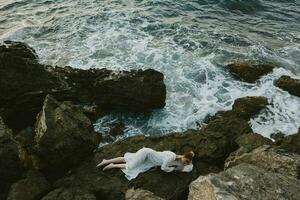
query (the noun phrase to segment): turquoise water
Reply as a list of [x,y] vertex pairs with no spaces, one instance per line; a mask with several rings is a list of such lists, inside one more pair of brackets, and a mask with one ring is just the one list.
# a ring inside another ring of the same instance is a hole
[[[185,0],[172,1],[166,0],[123,0],[0,0],[0,42],[7,39],[24,41],[36,49],[42,63],[63,66],[68,65],[84,69],[105,67],[112,69],[140,69],[153,68],[164,73],[167,87],[167,104],[164,109],[156,110],[148,115],[126,114],[114,113],[99,120],[95,125],[96,130],[105,132],[108,124],[116,120],[121,120],[126,124],[125,135],[161,133],[180,131],[190,128],[196,128],[196,121],[201,122],[207,115],[211,115],[220,110],[229,110],[235,98],[248,95],[262,95],[267,97],[271,103],[265,111],[249,121],[254,131],[267,136],[274,132],[282,132],[288,134],[295,133],[300,125],[300,99],[291,95],[273,86],[273,81],[285,73],[300,79],[300,0],[195,0],[191,1]],[[241,60],[256,60],[275,64],[280,67],[272,73],[262,78],[256,84],[248,84],[233,79],[224,66],[228,63]]]

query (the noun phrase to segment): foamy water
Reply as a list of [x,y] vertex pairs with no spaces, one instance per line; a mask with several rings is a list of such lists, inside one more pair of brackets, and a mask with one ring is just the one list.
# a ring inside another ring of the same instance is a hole
[[[112,69],[143,69],[152,68],[162,72],[165,76],[167,91],[166,107],[146,115],[113,113],[98,120],[94,127],[102,133],[108,130],[108,124],[118,120],[125,122],[125,135],[166,133],[185,130],[189,128],[196,128],[196,121],[201,122],[208,115],[214,115],[218,110],[230,110],[233,102],[237,97],[257,95],[266,96],[271,104],[266,109],[249,122],[255,132],[267,136],[275,132],[282,132],[288,134],[295,133],[300,125],[300,98],[291,95],[279,89],[273,85],[274,80],[283,75],[290,75],[296,78],[300,78],[300,8],[300,1],[236,1],[232,0],[198,1],[169,1],[165,0],[145,1],[122,0],[115,1],[81,0],[38,0],[0,0],[0,41],[8,39],[24,41],[36,49],[42,63],[64,66],[69,65],[85,69],[106,67]],[[272,73],[263,77],[256,84],[250,84],[238,81],[233,78],[224,66],[228,63],[240,60],[257,60],[275,64],[280,67]]]

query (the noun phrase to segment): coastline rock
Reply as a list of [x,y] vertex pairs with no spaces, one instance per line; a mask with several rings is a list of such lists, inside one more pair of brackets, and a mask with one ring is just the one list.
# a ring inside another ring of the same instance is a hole
[[13,184],[10,189],[7,200],[35,200],[40,198],[47,193],[50,189],[50,184],[40,172],[36,171],[29,171],[26,178],[20,180]]
[[290,152],[292,152],[296,153],[300,155],[300,127],[298,130],[298,133],[291,135],[285,136],[281,141],[279,147],[286,150]]
[[235,63],[227,65],[227,66],[232,74],[236,76],[242,80],[251,83],[253,83],[261,77],[271,72],[275,67],[271,65],[267,64],[261,64],[243,63]]
[[[250,134],[245,134],[238,137],[235,141],[238,144],[239,148],[236,152],[239,153],[247,153],[261,146],[266,145],[273,145],[273,142],[269,139],[259,134],[253,133],[248,133]],[[235,153],[234,151],[233,154]]]
[[[237,116],[236,112],[232,111],[220,112],[215,118],[211,119],[208,125],[199,130],[189,130],[182,133],[176,133],[168,135],[158,135],[149,137],[141,136],[130,137],[102,147],[97,150],[94,156],[85,161],[82,165],[72,171],[72,174],[59,180],[55,184],[56,187],[79,187],[94,194],[101,199],[124,199],[126,191],[133,187],[149,191],[162,198],[179,200],[187,198],[189,183],[201,175],[205,175],[212,172],[219,172],[223,169],[225,160],[230,153],[236,150],[238,146],[235,141],[238,136],[252,132],[247,120]],[[159,169],[154,169],[141,174],[134,180],[128,181],[120,170],[103,171],[95,167],[102,159],[106,159],[114,157],[122,156],[127,152],[135,152],[143,147],[147,147],[155,149],[159,151],[166,150],[170,150],[178,154],[182,153],[183,149],[191,149],[195,152],[195,156],[193,160],[194,167],[192,172],[188,173],[178,172],[167,173],[163,172]]]
[[115,122],[111,124],[110,123],[109,134],[110,135],[114,136],[114,137],[119,135],[123,135],[124,133],[125,124],[119,121]]
[[95,195],[87,191],[80,188],[58,188],[49,193],[40,200],[95,200],[97,199]]
[[144,70],[120,71],[114,71],[106,69],[93,69],[85,70],[68,67],[55,67],[38,64],[38,59],[33,49],[21,42],[13,42],[5,41],[0,47],[0,92],[2,95],[0,97],[1,112],[7,125],[15,130],[19,131],[28,126],[33,126],[36,114],[40,111],[45,97],[50,94],[60,101],[71,101],[75,104],[80,105],[97,105],[99,110],[108,112],[112,111],[137,112],[148,112],[154,109],[165,107],[166,90],[163,74],[152,69]]
[[293,95],[300,97],[300,80],[298,79],[294,79],[289,76],[283,75],[285,76],[281,76],[275,83],[275,85],[283,90],[287,91],[288,92]]
[[152,192],[141,189],[136,189],[132,188],[128,190],[127,189],[125,196],[125,200],[163,200],[163,199],[153,194]]
[[207,200],[228,199],[232,199],[236,200],[243,199],[253,200],[280,199],[284,199],[295,200],[299,199],[300,182],[298,180],[287,177],[277,173],[270,172],[255,166],[247,164],[241,164],[236,166],[218,174],[212,174],[205,176],[201,176],[190,184],[190,190],[188,200],[198,200],[203,199]]
[[23,168],[18,156],[18,149],[16,144],[12,139],[12,134],[11,130],[7,128],[3,121],[1,117],[0,118],[0,199],[5,199],[6,194],[11,184],[17,180],[22,174],[23,172]]
[[262,146],[248,153],[234,153],[229,157],[227,159],[225,165],[225,169],[238,165],[242,163],[247,163],[264,169],[270,172],[279,173],[287,177],[298,179],[300,179],[300,171],[299,173],[300,165],[300,155],[291,153],[287,154],[286,151],[277,148],[273,148],[267,145]]
[[265,108],[268,103],[268,101],[266,97],[258,96],[249,96],[245,97],[239,98],[235,100],[233,105],[232,110],[238,114],[238,116],[246,119],[250,119],[253,115],[258,113],[258,112],[264,108]]
[[23,158],[27,158],[24,163],[31,163],[32,167],[36,169],[41,170],[47,175],[57,175],[65,172],[70,168],[76,165],[81,161],[95,149],[99,143],[101,137],[96,133],[94,131],[91,122],[85,115],[67,104],[61,103],[57,101],[52,97],[49,94],[45,99],[43,107],[37,118],[33,145],[22,148],[20,154],[25,156],[20,156]]

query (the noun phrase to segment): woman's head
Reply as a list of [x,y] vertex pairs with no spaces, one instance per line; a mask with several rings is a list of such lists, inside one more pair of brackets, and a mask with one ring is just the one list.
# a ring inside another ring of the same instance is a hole
[[180,161],[185,165],[187,165],[192,162],[192,160],[194,156],[195,155],[193,151],[190,150],[188,151],[183,152],[182,156],[180,157]]

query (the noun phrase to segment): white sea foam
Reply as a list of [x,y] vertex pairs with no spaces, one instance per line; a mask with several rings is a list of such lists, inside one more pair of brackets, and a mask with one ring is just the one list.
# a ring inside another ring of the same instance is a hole
[[[121,120],[126,124],[125,135],[161,133],[180,131],[190,128],[196,128],[196,121],[200,122],[208,115],[214,115],[218,110],[229,110],[237,97],[259,95],[266,96],[271,104],[261,113],[249,121],[255,132],[268,136],[274,132],[282,132],[288,134],[295,133],[300,125],[300,99],[287,93],[274,86],[273,82],[283,74],[291,75],[299,78],[299,45],[295,41],[299,41],[299,32],[285,30],[292,26],[285,27],[281,22],[269,21],[267,35],[262,32],[257,32],[255,25],[260,23],[261,18],[253,16],[242,16],[236,21],[237,16],[230,13],[218,15],[216,6],[213,13],[207,6],[198,5],[196,10],[183,11],[178,8],[184,8],[186,1],[169,1],[167,6],[159,1],[152,2],[136,1],[89,1],[79,2],[68,0],[56,0],[46,7],[41,3],[33,10],[29,5],[23,4],[13,10],[4,11],[6,16],[14,26],[7,28],[1,36],[0,40],[8,39],[25,41],[36,49],[42,63],[64,66],[69,65],[86,69],[93,67],[105,67],[116,70],[121,70],[153,68],[164,73],[167,90],[166,108],[160,110],[156,110],[147,115],[113,113],[100,119],[95,125],[96,131],[107,131],[107,125],[117,119]],[[235,80],[224,67],[227,63],[237,59],[258,60],[276,63],[280,67],[270,74],[263,77],[255,84],[249,84]],[[243,21],[237,24],[238,20]]]

